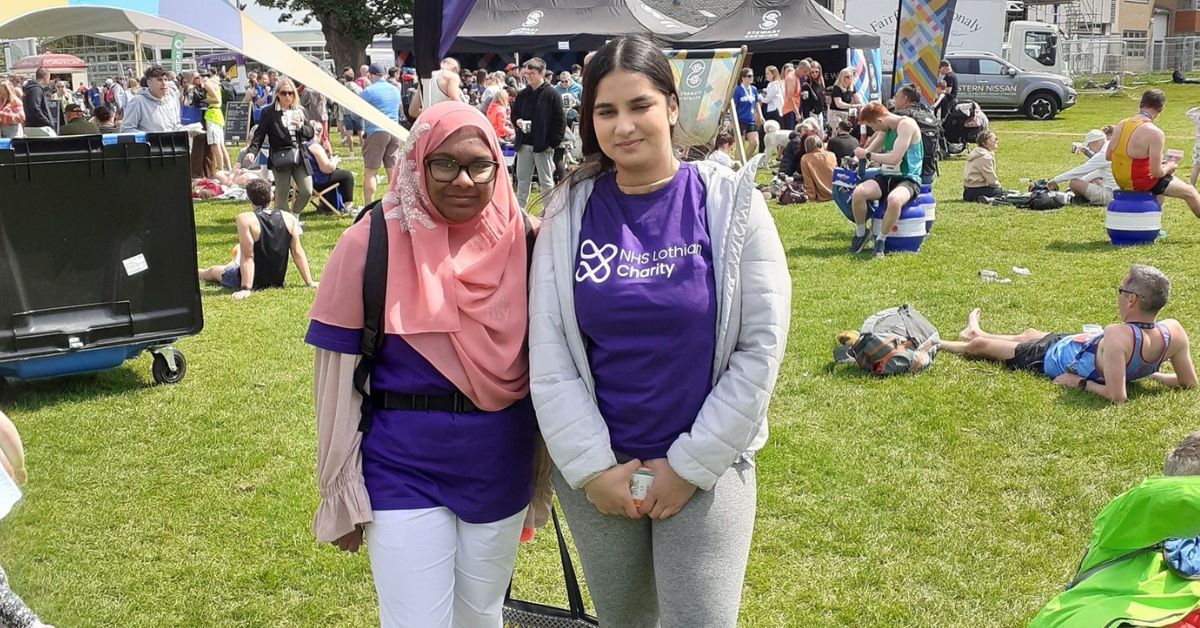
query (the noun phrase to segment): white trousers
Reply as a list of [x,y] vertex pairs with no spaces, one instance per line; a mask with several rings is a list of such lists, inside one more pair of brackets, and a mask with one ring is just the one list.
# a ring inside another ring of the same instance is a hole
[[373,522],[365,526],[366,543],[379,601],[381,627],[388,628],[501,628],[504,595],[511,578],[525,511],[493,523],[473,524],[462,521],[446,508],[373,511]]
[[534,152],[531,145],[521,145],[518,150],[516,168],[517,187],[516,192],[518,202],[523,209],[527,207],[527,202],[531,192],[531,187],[535,169],[538,177],[540,192],[544,207],[546,198],[554,185],[553,175],[554,171],[553,148],[540,152]]

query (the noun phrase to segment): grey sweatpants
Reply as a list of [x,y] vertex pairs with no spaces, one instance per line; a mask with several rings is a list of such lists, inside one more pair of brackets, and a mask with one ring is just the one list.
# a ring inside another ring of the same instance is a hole
[[742,460],[723,475],[711,491],[698,490],[679,513],[663,521],[602,515],[587,499],[584,490],[572,491],[556,468],[551,478],[582,562],[583,571],[601,626],[628,628],[698,628],[720,628],[736,626],[756,509],[755,468]]
[[531,192],[532,181],[535,169],[538,177],[540,193],[543,199],[547,196],[554,185],[553,174],[554,170],[553,159],[553,148],[540,152],[534,152],[531,145],[521,145],[516,156],[516,171],[517,185],[516,194],[518,202],[523,209],[527,207],[527,202]]

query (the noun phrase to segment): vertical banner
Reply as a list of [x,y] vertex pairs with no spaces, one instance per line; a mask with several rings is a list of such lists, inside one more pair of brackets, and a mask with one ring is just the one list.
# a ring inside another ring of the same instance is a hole
[[881,100],[879,78],[881,74],[879,49],[864,50],[860,49],[848,49],[847,54],[847,67],[853,69],[855,78],[853,86],[854,90],[860,97],[864,103]]
[[936,96],[936,84],[938,80],[938,66],[943,56],[947,38],[953,22],[957,0],[901,0],[897,32],[892,89],[893,95],[900,85],[911,83],[918,89],[926,103],[932,103]]
[[183,55],[184,49],[184,36],[178,33],[173,37],[171,46],[172,54],[172,70],[175,74],[179,74],[182,70]]
[[679,118],[674,137],[675,144],[682,148],[710,145],[721,126],[723,112],[730,102],[745,56],[745,47],[738,49],[691,50],[670,50],[664,51],[671,66],[679,97]]

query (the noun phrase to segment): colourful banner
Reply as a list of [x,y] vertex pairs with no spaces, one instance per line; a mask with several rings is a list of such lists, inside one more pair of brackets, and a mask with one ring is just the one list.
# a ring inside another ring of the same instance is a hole
[[182,68],[184,52],[184,36],[178,33],[173,37],[171,46],[172,54],[172,71],[177,74],[181,72]]
[[931,104],[936,96],[936,84],[938,80],[938,67],[943,55],[947,37],[953,22],[957,0],[901,0],[894,62],[892,67],[897,69],[893,76],[893,94],[900,85],[911,83],[918,89],[927,104]]
[[863,102],[877,101],[881,100],[880,90],[881,64],[881,56],[878,49],[863,50],[859,49],[848,49],[847,54],[847,66],[855,71],[854,89]]
[[745,56],[745,48],[733,49],[665,51],[673,72],[679,97],[679,120],[675,129],[674,140],[677,146],[683,148],[709,145],[721,127],[723,112],[730,102]]

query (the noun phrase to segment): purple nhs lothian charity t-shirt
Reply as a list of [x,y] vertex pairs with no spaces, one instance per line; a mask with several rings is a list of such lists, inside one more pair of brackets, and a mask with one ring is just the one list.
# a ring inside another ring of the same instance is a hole
[[690,431],[711,387],[715,341],[716,312],[715,283],[702,180],[694,165],[684,163],[667,187],[648,194],[627,196],[617,188],[614,173],[598,177],[583,214],[576,261],[574,294],[577,319],[587,345],[587,355],[595,382],[598,407],[608,426],[612,446],[617,452],[644,460],[664,457],[679,435]]
[[[402,510],[444,507],[468,523],[489,523],[509,517],[528,505],[532,496],[533,457],[536,423],[531,402],[526,398],[500,411],[458,413],[438,411],[375,410],[371,427],[361,444],[363,475],[372,510]],[[372,370],[370,384],[378,390],[423,395],[453,395],[456,387],[399,335],[387,334]],[[312,320],[305,342],[328,351],[358,355],[362,330],[341,328]]]

